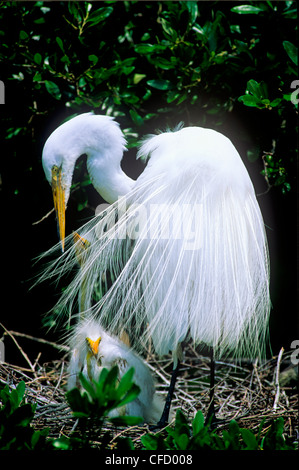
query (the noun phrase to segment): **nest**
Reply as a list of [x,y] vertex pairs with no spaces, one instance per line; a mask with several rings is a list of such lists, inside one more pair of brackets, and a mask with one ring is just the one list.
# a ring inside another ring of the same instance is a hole
[[[219,431],[226,428],[231,420],[237,420],[240,427],[251,429],[254,433],[258,432],[261,423],[264,419],[263,433],[265,433],[275,418],[284,417],[284,434],[294,441],[298,439],[298,396],[297,391],[298,369],[292,362],[292,352],[286,352],[282,349],[278,355],[261,364],[244,361],[237,364],[230,360],[216,361],[215,380],[215,402]],[[24,381],[26,385],[26,402],[36,404],[36,411],[32,426],[37,430],[47,428],[49,438],[69,437],[73,434],[78,422],[73,416],[65,397],[68,355],[67,348],[44,340],[4,329],[4,335],[12,340],[29,367],[14,365],[0,361],[0,384],[15,388],[20,381]],[[185,350],[184,359],[181,365],[173,399],[173,411],[181,409],[190,422],[197,411],[201,410],[206,416],[210,401],[210,363],[208,358],[203,356],[189,344]],[[114,448],[119,437],[131,437],[136,448],[141,448],[140,437],[149,432],[148,425],[118,428],[106,421],[97,439],[93,443],[94,447],[100,446],[103,432],[109,435],[108,448]],[[166,397],[172,370],[172,356],[161,358],[149,353],[146,360],[156,380],[158,394]],[[38,353],[35,362],[30,358],[21,345],[24,337],[38,345]],[[40,363],[44,346],[53,347],[53,356],[59,356],[55,360],[44,363]]]

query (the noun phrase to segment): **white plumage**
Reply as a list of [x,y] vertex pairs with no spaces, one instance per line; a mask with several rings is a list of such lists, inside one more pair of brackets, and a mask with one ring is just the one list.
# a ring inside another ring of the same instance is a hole
[[103,368],[110,369],[114,366],[118,366],[119,372],[119,380],[132,366],[135,370],[133,378],[134,383],[140,387],[141,391],[137,398],[120,409],[118,408],[110,412],[109,416],[128,415],[142,417],[146,423],[156,423],[160,417],[163,407],[163,403],[155,391],[155,386],[148,366],[127,346],[119,339],[110,335],[101,327],[99,323],[92,320],[85,319],[80,321],[75,328],[73,332],[69,343],[71,348],[71,353],[69,369],[68,390],[81,386],[78,377],[79,372],[82,372],[86,379],[93,383],[93,380],[97,381]]
[[[143,172],[135,182],[121,171],[120,162],[125,142],[118,125],[109,117],[83,114],[62,125],[48,138],[43,153],[43,163],[46,175],[50,183],[53,165],[60,168],[60,176],[67,200],[70,182],[76,159],[83,153],[87,153],[87,166],[94,186],[111,205],[78,231],[91,242],[84,265],[64,293],[59,304],[62,309],[69,305],[70,312],[74,312],[73,303],[84,279],[85,287],[83,310],[88,310],[91,316],[116,335],[126,328],[135,347],[142,349],[150,337],[158,354],[172,352],[175,364],[180,343],[190,337],[195,344],[204,343],[214,348],[217,357],[231,352],[238,357],[243,355],[255,357],[263,353],[270,309],[268,252],[263,220],[248,173],[237,151],[229,139],[214,130],[195,127],[184,128],[150,137],[144,141],[137,155],[148,162]],[[73,268],[76,263],[76,254],[71,235],[66,240],[67,252],[57,259],[45,276],[58,275]],[[102,288],[108,272],[113,282],[107,293]],[[103,296],[95,304],[94,291]]]

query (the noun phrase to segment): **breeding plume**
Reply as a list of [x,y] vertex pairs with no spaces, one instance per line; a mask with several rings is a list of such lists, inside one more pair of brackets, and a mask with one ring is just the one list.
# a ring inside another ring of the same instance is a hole
[[87,168],[93,185],[109,205],[82,228],[78,233],[88,241],[84,263],[60,299],[60,306],[74,313],[74,302],[84,280],[84,298],[80,300],[84,310],[111,332],[117,335],[124,329],[128,332],[135,347],[142,349],[149,339],[160,356],[172,351],[175,369],[179,358],[180,344],[189,338],[196,344],[203,343],[213,348],[216,358],[228,353],[256,357],[264,348],[270,307],[268,250],[263,221],[251,180],[237,151],[229,139],[214,130],[196,127],[181,128],[145,138],[137,154],[146,164],[145,169],[135,182],[121,170],[121,161],[126,142],[118,125],[111,117],[82,114],[63,124],[50,135],[43,149],[43,164],[46,176],[52,187],[62,248],[66,251],[56,261],[48,276],[62,273],[76,265],[76,246],[71,235],[64,241],[65,209],[69,194],[75,162],[80,155],[87,154]]
[[155,392],[155,386],[149,369],[143,361],[126,345],[119,339],[110,335],[101,327],[99,323],[88,319],[80,321],[75,328],[70,339],[71,355],[69,370],[68,390],[81,385],[78,379],[78,375],[81,371],[89,382],[97,381],[103,368],[110,369],[114,366],[118,366],[120,380],[130,368],[134,368],[133,382],[139,386],[141,391],[137,398],[120,409],[116,409],[110,412],[110,416],[125,415],[138,416],[143,418],[146,423],[156,423],[160,417],[163,409],[162,402]]

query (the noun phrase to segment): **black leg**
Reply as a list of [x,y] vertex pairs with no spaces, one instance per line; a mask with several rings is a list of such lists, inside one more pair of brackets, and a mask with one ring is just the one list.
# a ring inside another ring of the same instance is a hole
[[160,429],[166,426],[166,425],[168,421],[171,404],[172,399],[175,387],[176,380],[178,375],[180,365],[180,361],[178,360],[176,368],[172,370],[171,380],[166,399],[165,404],[161,417],[159,421],[156,425],[150,426],[150,430]]
[[206,418],[205,422],[210,425],[211,429],[212,428],[216,427],[217,420],[215,410],[215,365],[213,348],[211,348],[210,359],[210,401]]

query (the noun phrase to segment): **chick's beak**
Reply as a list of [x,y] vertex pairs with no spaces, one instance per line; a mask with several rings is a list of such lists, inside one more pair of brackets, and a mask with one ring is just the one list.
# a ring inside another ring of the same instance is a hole
[[98,339],[94,341],[89,338],[86,338],[86,340],[90,349],[92,353],[96,356],[98,353],[99,344],[101,340],[101,337],[98,338]]
[[53,166],[52,171],[52,188],[54,204],[56,215],[58,232],[61,243],[62,251],[64,251],[65,235],[65,190],[62,184],[62,173],[61,169],[56,166]]

